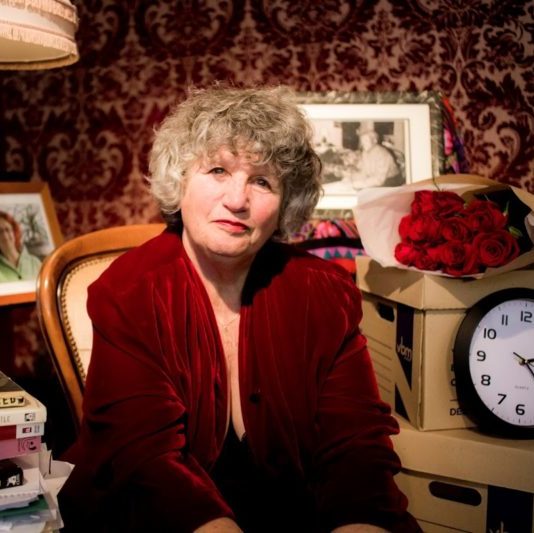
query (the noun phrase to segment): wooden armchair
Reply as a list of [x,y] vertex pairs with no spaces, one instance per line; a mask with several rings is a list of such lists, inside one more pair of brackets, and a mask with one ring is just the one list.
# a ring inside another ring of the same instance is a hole
[[44,262],[38,278],[37,289],[37,310],[42,331],[68,402],[77,431],[82,417],[82,401],[86,376],[91,354],[92,340],[92,325],[86,310],[87,288],[107,267],[115,258],[129,249],[137,246],[162,232],[165,228],[165,224],[148,224],[116,227],[97,231],[75,238],[58,247]]

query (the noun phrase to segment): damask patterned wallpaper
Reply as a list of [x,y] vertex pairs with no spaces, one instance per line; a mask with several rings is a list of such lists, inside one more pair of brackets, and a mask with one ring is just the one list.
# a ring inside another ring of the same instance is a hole
[[[202,86],[221,79],[241,84],[287,84],[300,91],[413,91],[436,90],[448,97],[455,113],[472,172],[534,191],[534,0],[162,0],[74,0],[80,15],[79,41],[81,60],[70,67],[48,71],[0,73],[0,172],[15,172],[49,182],[64,236],[69,238],[94,229],[120,224],[157,220],[157,211],[146,191],[143,178],[153,130],[173,103],[181,99],[190,84]],[[18,370],[36,365],[34,354],[44,351],[31,307],[11,311],[29,315],[35,327],[10,341],[9,349]]]

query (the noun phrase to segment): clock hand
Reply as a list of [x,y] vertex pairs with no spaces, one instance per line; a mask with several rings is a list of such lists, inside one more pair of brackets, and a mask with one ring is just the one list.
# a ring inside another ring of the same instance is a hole
[[518,357],[518,358],[522,361],[518,364],[523,365],[529,364],[529,362],[528,360],[517,353],[515,352],[513,352],[514,355]]
[[526,366],[526,367],[529,371],[534,378],[534,371],[532,367],[530,365],[530,360],[528,360],[517,353],[515,352],[512,353],[519,358],[521,360],[519,364],[522,366]]

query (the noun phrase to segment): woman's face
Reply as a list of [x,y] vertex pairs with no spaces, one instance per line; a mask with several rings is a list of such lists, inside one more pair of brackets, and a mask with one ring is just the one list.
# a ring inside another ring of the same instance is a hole
[[0,252],[6,251],[15,246],[15,238],[12,226],[6,219],[0,217]]
[[184,246],[191,257],[201,257],[219,261],[224,258],[252,260],[255,255],[277,228],[282,198],[282,188],[278,178],[267,166],[252,165],[249,155],[241,152],[236,155],[223,146],[213,156],[205,158],[193,164],[186,176],[185,188],[181,203],[181,210],[184,227],[183,238]]

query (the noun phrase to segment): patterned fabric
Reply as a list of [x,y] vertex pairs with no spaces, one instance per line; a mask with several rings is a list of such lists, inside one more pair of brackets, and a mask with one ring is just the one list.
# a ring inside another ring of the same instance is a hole
[[[159,220],[158,210],[148,194],[144,178],[153,129],[176,101],[182,99],[189,85],[205,86],[215,80],[230,80],[238,84],[285,83],[300,91],[437,91],[446,96],[453,107],[471,172],[516,185],[534,192],[533,70],[532,23],[534,0],[478,0],[470,2],[426,0],[330,0],[321,2],[310,0],[208,0],[187,2],[140,0],[107,0],[96,2],[75,1],[81,21],[77,37],[82,59],[72,66],[47,71],[21,72],[0,72],[0,173],[14,172],[49,183],[64,236],[70,238],[96,229],[115,225]],[[11,363],[15,357],[17,368],[30,368],[33,362],[17,350],[1,354]],[[15,339],[7,345],[27,344],[26,340]],[[451,168],[457,168],[459,163],[451,159]],[[44,352],[42,341],[37,352]]]
[[448,98],[442,96],[443,142],[444,169],[443,174],[465,173],[469,173],[470,169],[466,156],[464,145],[458,129],[458,124],[455,118],[454,112]]
[[355,274],[355,259],[357,255],[365,255],[354,219],[326,218],[314,218],[303,225],[301,229],[290,237],[291,242],[317,256],[335,262],[353,274]]

